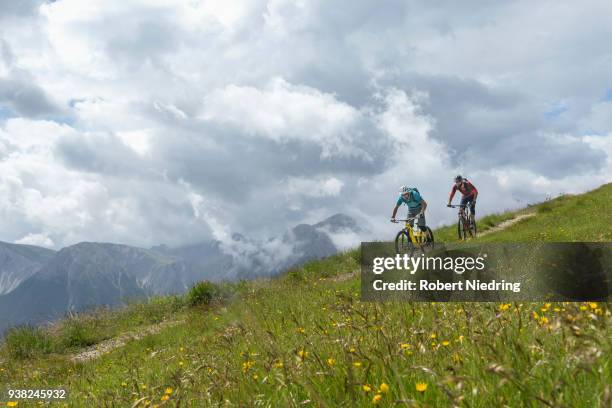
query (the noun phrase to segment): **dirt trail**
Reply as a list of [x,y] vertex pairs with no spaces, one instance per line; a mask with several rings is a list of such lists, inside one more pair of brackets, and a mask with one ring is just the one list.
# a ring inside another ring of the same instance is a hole
[[182,321],[166,321],[150,326],[146,327],[136,331],[125,333],[119,336],[103,341],[88,348],[72,356],[70,360],[74,362],[85,362],[99,357],[125,345],[129,340],[138,340],[148,335],[155,334],[165,328],[175,326],[184,322]]
[[536,215],[535,211],[530,213],[527,213],[519,215],[511,219],[506,220],[495,226],[481,233],[477,233],[477,237],[481,237],[500,231],[509,227],[525,219],[535,216]]

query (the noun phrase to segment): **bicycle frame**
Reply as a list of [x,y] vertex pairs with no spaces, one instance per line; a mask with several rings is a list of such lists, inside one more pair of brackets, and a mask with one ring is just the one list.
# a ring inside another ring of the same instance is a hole
[[[450,205],[451,208],[459,208],[458,215],[458,217],[466,222],[469,222],[469,217],[471,214],[471,210],[470,206],[458,204],[460,205]],[[466,212],[466,208],[467,208],[467,215]]]
[[412,243],[418,245],[422,245],[422,240],[423,234],[421,230],[417,228],[416,230],[413,228],[410,222],[412,221],[416,221],[417,217],[405,219],[400,220],[396,220],[396,222],[405,222],[404,230],[408,231],[408,235]]
[[[457,205],[449,205],[449,207],[454,208],[459,208],[458,214],[458,218],[459,222],[463,225],[464,230],[470,231],[470,235],[475,236],[476,234],[476,226],[472,211],[470,206],[466,205],[459,204]],[[474,232],[471,231],[471,226],[475,227],[474,228]],[[466,207],[468,207],[467,213],[466,211]],[[460,237],[460,239],[466,239]]]

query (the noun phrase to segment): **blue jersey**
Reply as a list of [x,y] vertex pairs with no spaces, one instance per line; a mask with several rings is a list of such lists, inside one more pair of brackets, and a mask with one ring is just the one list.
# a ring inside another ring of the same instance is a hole
[[396,205],[399,206],[402,204],[406,204],[407,205],[409,209],[413,209],[418,208],[420,207],[423,200],[418,191],[412,189],[409,200],[406,200],[401,194],[399,197],[397,201]]

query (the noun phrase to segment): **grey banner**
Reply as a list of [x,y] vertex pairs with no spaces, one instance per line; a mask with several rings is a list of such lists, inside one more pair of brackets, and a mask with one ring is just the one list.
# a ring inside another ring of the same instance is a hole
[[612,243],[597,242],[555,243],[498,243],[476,244],[471,243],[439,244],[423,253],[416,251],[412,254],[397,253],[393,243],[377,242],[364,242],[361,246],[361,300],[368,301],[403,300],[408,301],[489,301],[500,302],[523,301],[609,301],[612,288]]

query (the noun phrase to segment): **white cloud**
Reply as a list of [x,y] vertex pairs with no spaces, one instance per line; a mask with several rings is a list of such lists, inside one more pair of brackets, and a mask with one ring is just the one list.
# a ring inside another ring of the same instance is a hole
[[323,148],[323,156],[354,154],[349,133],[357,123],[360,113],[350,105],[338,101],[333,95],[324,93],[310,87],[293,85],[280,78],[275,78],[268,83],[264,89],[247,86],[230,85],[222,89],[214,91],[206,96],[202,113],[200,117],[204,120],[235,126],[243,133],[255,137],[266,137],[278,142],[294,139],[316,142]]
[[319,197],[338,196],[341,192],[344,183],[340,180],[334,177],[329,177],[327,178],[314,180],[303,178],[292,178],[287,181],[287,193],[291,195],[301,195],[313,197]]
[[[466,173],[480,188],[480,213],[520,206],[562,191],[580,192],[612,180],[610,103],[601,100],[612,81],[610,38],[612,29],[605,19],[612,11],[610,2],[590,0],[580,6],[561,2],[468,3],[431,6],[427,1],[391,2],[373,12],[371,2],[355,1],[332,5],[321,1],[207,1],[203,2],[64,0],[48,3],[2,14],[0,82],[8,92],[0,95],[0,225],[4,240],[38,239],[60,246],[83,240],[106,240],[145,245],[160,243],[179,244],[215,237],[228,242],[235,230],[271,235],[302,221],[315,222],[335,212],[348,212],[370,221],[378,238],[392,236],[395,226],[386,223],[399,185],[416,185],[430,204],[427,219],[434,226],[456,217],[444,206],[453,175]],[[553,118],[545,115],[559,100],[567,110]]]
[[22,238],[15,241],[14,243],[18,244],[22,244],[40,246],[49,248],[53,248],[55,245],[51,239],[45,234],[34,234],[30,233]]

